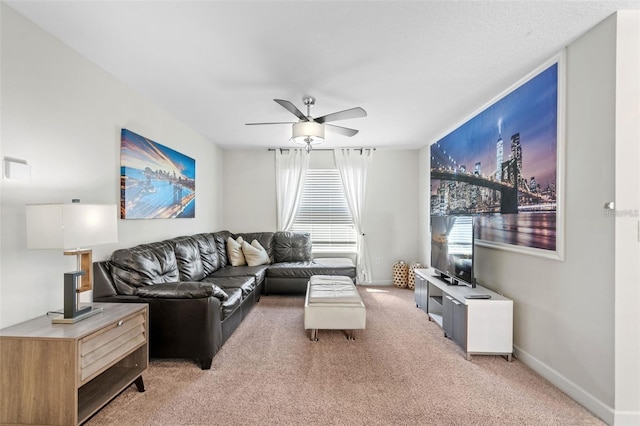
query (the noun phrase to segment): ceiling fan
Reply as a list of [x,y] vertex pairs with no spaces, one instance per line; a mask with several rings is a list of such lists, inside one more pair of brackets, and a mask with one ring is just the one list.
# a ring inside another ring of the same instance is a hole
[[356,135],[358,130],[331,124],[327,124],[327,122],[354,118],[367,117],[366,111],[360,107],[356,107],[314,118],[310,114],[310,109],[315,103],[315,98],[311,97],[304,97],[303,102],[307,109],[307,114],[302,113],[292,102],[286,100],[276,99],[273,100],[296,116],[300,120],[297,122],[277,122],[255,123],[245,123],[248,125],[292,124],[292,136],[291,138],[294,142],[306,145],[306,151],[309,152],[313,145],[323,142],[325,126],[331,131],[349,137]]

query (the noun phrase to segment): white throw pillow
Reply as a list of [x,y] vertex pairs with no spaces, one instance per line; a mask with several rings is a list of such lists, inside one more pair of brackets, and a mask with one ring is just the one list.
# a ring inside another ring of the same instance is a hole
[[242,242],[242,250],[248,266],[255,266],[262,265],[270,263],[270,259],[266,251],[257,240],[254,239],[249,245],[246,241]]
[[243,239],[240,235],[235,241],[231,236],[227,240],[227,253],[229,261],[232,266],[241,266],[246,264],[245,258],[243,254],[242,247]]

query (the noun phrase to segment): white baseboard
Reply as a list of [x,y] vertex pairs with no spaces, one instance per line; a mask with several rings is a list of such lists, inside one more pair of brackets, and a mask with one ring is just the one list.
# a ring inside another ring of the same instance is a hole
[[363,283],[365,284],[358,283],[358,285],[377,286],[392,286],[392,282],[388,280],[372,280],[372,282],[370,283]]
[[[521,361],[564,392],[595,415],[610,425],[623,425],[640,424],[637,420],[632,423],[623,422],[619,423],[614,409],[596,398],[573,382],[533,356],[514,345],[514,355]],[[633,419],[633,416],[629,416],[628,419]]]

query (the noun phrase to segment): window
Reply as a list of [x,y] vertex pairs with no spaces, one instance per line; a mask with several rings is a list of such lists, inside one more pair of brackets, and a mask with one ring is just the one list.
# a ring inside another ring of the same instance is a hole
[[473,219],[469,216],[454,216],[453,219],[454,222],[448,236],[448,249],[450,254],[466,255],[471,256],[473,252]]
[[356,235],[351,214],[349,210],[339,173],[337,169],[308,169],[303,192],[292,229],[297,232],[309,232],[311,235],[314,252],[324,252],[339,251],[344,252],[356,250]]

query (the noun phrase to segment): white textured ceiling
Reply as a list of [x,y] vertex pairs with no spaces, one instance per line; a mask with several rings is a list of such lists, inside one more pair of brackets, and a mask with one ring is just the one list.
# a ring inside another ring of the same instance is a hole
[[317,116],[357,106],[365,108],[369,117],[335,122],[361,131],[351,138],[328,133],[325,147],[378,147],[419,148],[430,142],[617,10],[640,9],[640,1],[571,1],[280,1],[276,2],[260,1],[100,1],[7,1],[10,6],[224,149],[288,146],[290,126],[244,126],[245,122],[296,121],[294,116],[273,101],[274,97],[291,101],[304,111],[301,99],[307,94],[318,98],[311,115]]

